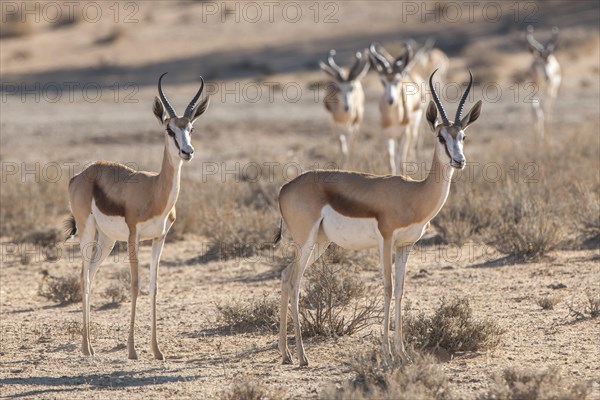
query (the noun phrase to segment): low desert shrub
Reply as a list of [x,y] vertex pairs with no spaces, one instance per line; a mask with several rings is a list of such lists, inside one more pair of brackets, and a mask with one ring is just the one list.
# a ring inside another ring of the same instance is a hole
[[236,301],[221,305],[217,305],[218,317],[223,329],[234,332],[277,332],[279,325],[279,302],[275,299],[270,297],[265,293],[261,298],[244,301]]
[[392,399],[396,400],[411,399],[432,399],[439,400],[452,398],[447,379],[441,368],[437,365],[431,356],[417,354],[413,356],[413,362],[402,364],[397,353],[392,360],[382,360],[380,347],[357,354],[350,362],[350,366],[355,374],[354,379],[345,383],[339,388],[331,387],[326,389],[321,393],[320,398],[325,399],[348,400],[359,400]]
[[450,301],[442,299],[440,305],[430,317],[422,313],[414,315],[409,309],[405,314],[403,322],[403,333],[406,343],[411,347],[425,351],[433,351],[440,348],[451,354],[458,352],[491,349],[498,345],[505,330],[490,319],[478,319],[474,317],[469,302],[466,298],[456,298]]
[[338,336],[349,335],[362,330],[381,319],[382,308],[376,296],[365,298],[366,287],[353,270],[338,264],[332,264],[319,261],[305,273],[304,289],[301,293],[300,306],[301,323],[303,336],[309,337],[316,336]]
[[268,388],[264,384],[250,380],[246,380],[242,381],[240,380],[232,384],[230,388],[223,391],[219,397],[222,400],[278,400],[284,398],[284,394],[281,390]]
[[64,305],[67,304],[80,302],[82,300],[82,296],[80,284],[80,278],[78,274],[70,274],[58,277],[49,276],[46,272],[43,278],[38,292],[40,296],[44,297],[50,300]]
[[561,297],[559,296],[550,295],[546,295],[539,298],[538,299],[536,303],[543,309],[546,310],[550,310],[561,301]]
[[585,382],[573,382],[562,377],[557,370],[552,368],[547,370],[540,371],[530,370],[521,370],[514,368],[508,368],[501,374],[495,376],[487,392],[483,395],[479,397],[479,400],[541,400],[545,399],[566,400],[585,400],[591,393],[591,388],[589,383]]

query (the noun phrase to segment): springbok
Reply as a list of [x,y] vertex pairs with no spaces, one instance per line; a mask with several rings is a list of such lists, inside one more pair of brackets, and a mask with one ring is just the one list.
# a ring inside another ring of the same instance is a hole
[[69,196],[72,215],[67,224],[71,236],[80,231],[80,246],[82,253],[83,337],[82,350],[85,355],[94,355],[94,350],[90,343],[89,325],[90,321],[90,288],[98,268],[111,251],[116,240],[127,241],[131,276],[131,315],[128,342],[128,359],[137,359],[134,337],[136,302],[139,291],[138,258],[139,241],[152,239],[152,258],[150,266],[151,348],[155,359],[163,360],[164,356],[157,343],[156,324],[156,302],[158,266],[165,238],[175,219],[175,208],[180,186],[180,174],[183,161],[191,161],[194,151],[190,137],[195,120],[206,111],[209,103],[208,97],[198,103],[204,87],[202,77],[200,88],[187,107],[182,117],[178,116],[164,94],[161,83],[165,73],[158,79],[158,96],[154,100],[153,113],[164,128],[164,149],[161,169],[159,173],[136,171],[120,164],[101,161],[93,164],[71,179],[69,185]]
[[533,28],[530,24],[527,28],[526,36],[528,43],[530,52],[534,55],[534,59],[529,70],[529,77],[534,84],[540,95],[533,99],[531,104],[536,122],[537,131],[541,138],[544,138],[546,124],[549,123],[552,113],[552,106],[558,92],[561,82],[561,71],[559,63],[553,53],[556,49],[559,30],[556,26],[552,28],[552,36],[544,46],[533,37]]
[[406,43],[403,55],[395,59],[378,43],[372,43],[369,48],[372,62],[378,73],[384,88],[384,93],[380,100],[379,105],[381,116],[381,125],[384,134],[388,141],[388,153],[389,165],[391,174],[395,175],[400,172],[401,163],[408,161],[409,151],[413,150],[417,143],[419,126],[422,116],[424,104],[421,100],[421,89],[423,82],[418,74],[410,72],[408,67],[411,59],[411,47]]
[[423,46],[416,51],[413,58],[414,66],[414,71],[421,76],[429,76],[434,70],[438,69],[438,78],[445,82],[449,66],[449,57],[440,49],[434,47],[436,41],[432,38],[429,38]]
[[352,153],[355,137],[362,121],[364,110],[364,93],[361,81],[367,73],[370,66],[368,58],[360,52],[355,53],[355,63],[350,70],[343,69],[335,62],[334,58],[336,51],[332,49],[328,55],[327,64],[319,60],[320,68],[331,77],[332,81],[328,84],[324,101],[325,108],[331,115],[334,133],[338,136],[343,157],[345,162],[349,161]]
[[[430,126],[437,138],[430,173],[424,181],[415,181],[399,176],[378,176],[360,172],[319,170],[304,173],[282,187],[279,196],[279,202],[282,218],[300,250],[296,258],[282,273],[282,286],[280,316],[279,347],[283,363],[291,363],[291,355],[287,346],[287,308],[291,296],[297,355],[301,366],[308,364],[303,345],[298,313],[300,281],[305,269],[319,258],[332,241],[347,249],[364,249],[378,247],[383,272],[384,292],[383,350],[385,357],[391,356],[389,338],[389,316],[392,293],[392,264],[395,250],[395,322],[394,343],[403,360],[407,359],[402,337],[402,300],[407,259],[413,244],[419,240],[430,223],[443,206],[448,196],[453,169],[463,169],[466,162],[463,152],[464,130],[480,117],[481,101],[477,102],[465,117],[461,118],[463,107],[473,82],[472,77],[459,103],[454,121],[449,121],[432,83],[433,73],[429,81],[435,103],[430,102],[426,116]],[[281,240],[283,223],[274,242]],[[438,111],[441,115],[442,123],[436,123]]]

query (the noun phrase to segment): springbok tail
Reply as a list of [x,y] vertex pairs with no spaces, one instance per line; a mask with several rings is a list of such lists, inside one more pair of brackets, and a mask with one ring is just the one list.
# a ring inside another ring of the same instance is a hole
[[77,232],[76,220],[75,219],[73,215],[72,215],[66,220],[65,220],[63,224],[64,230],[67,235],[65,241],[73,237]]
[[280,217],[280,221],[278,233],[276,235],[273,242],[273,248],[277,247],[280,242],[282,238],[283,223],[283,219],[281,218]]

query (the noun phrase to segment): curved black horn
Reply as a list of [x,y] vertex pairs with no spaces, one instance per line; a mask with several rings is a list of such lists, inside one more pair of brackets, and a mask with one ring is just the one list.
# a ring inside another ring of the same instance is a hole
[[544,50],[544,46],[533,37],[533,33],[534,29],[530,24],[527,28],[527,32],[526,37],[529,44],[531,46],[538,51],[541,52]]
[[168,115],[169,113],[170,118],[174,118],[177,116],[173,108],[167,99],[163,92],[162,87],[162,78],[168,73],[166,72],[159,77],[158,86],[158,90],[160,98],[167,111]]
[[551,39],[547,42],[546,47],[548,50],[552,51],[556,48],[556,44],[558,39],[559,30],[556,26],[552,28],[552,35]]
[[336,51],[333,49],[331,49],[328,55],[328,59],[327,60],[329,65],[337,75],[339,81],[344,81],[344,78],[343,73],[340,66],[335,63],[334,56],[336,55]]
[[[412,48],[410,44],[405,42],[403,45],[405,50],[403,54],[396,59],[394,63],[394,68],[396,72],[400,72],[405,69],[410,62],[410,61],[412,57]],[[401,66],[402,68],[399,67]]]
[[205,85],[204,81],[202,77],[200,77],[201,85],[198,91],[189,104],[186,109],[183,116],[186,118],[191,118],[192,116],[192,112],[193,112],[196,105],[197,101],[200,97],[203,91]]
[[371,53],[375,58],[378,63],[386,70],[390,70],[390,66],[388,61],[384,56],[380,54],[376,48],[376,46],[379,46],[379,44],[374,42],[371,44],[369,49]]
[[363,56],[362,52],[356,52],[355,57],[356,59],[354,64],[349,73],[348,80],[353,80],[357,78],[363,70],[365,67],[366,62],[368,62],[368,58],[363,58]]
[[441,115],[444,125],[445,125],[449,126],[450,124],[443,106],[435,90],[432,80],[434,75],[437,71],[439,69],[436,69],[431,75],[429,79],[429,83],[432,94],[433,99]]
[[461,117],[465,102],[468,96],[470,90],[472,86],[473,80],[472,74],[470,70],[469,69],[470,79],[469,84],[466,89],[461,98],[456,112],[455,123],[456,124],[460,123]]

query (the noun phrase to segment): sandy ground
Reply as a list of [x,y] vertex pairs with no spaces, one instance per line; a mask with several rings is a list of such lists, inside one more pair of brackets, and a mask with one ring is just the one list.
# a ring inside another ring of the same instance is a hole
[[[522,93],[511,90],[513,77],[526,69],[531,59],[522,46],[528,3],[533,5],[542,36],[556,23],[565,39],[558,56],[565,78],[557,105],[560,115],[552,131],[557,135],[567,128],[588,126],[585,122],[599,116],[598,6],[591,2],[521,3],[516,21],[508,3],[502,3],[503,18],[492,21],[476,12],[473,21],[432,20],[419,14],[411,15],[401,1],[320,2],[317,23],[309,3],[301,3],[303,17],[295,24],[276,14],[272,23],[266,16],[257,22],[221,20],[226,8],[213,12],[209,2],[143,2],[131,9],[121,2],[117,25],[108,3],[102,3],[103,16],[96,22],[85,21],[55,30],[42,21],[29,36],[0,40],[0,65],[2,80],[0,160],[20,166],[56,162],[64,167],[76,162],[76,171],[87,162],[102,159],[134,163],[142,168],[158,170],[163,139],[150,110],[158,74],[169,71],[164,88],[178,111],[196,89],[200,73],[213,83],[211,107],[197,128],[196,159],[183,171],[186,178],[201,177],[207,163],[266,162],[296,162],[304,167],[335,160],[336,145],[329,132],[329,121],[310,84],[325,81],[316,64],[334,46],[343,60],[350,60],[353,52],[377,39],[395,49],[406,36],[422,42],[432,33],[452,57],[450,78],[465,79],[464,67],[488,61],[488,79],[503,88],[503,95],[485,100],[484,113],[465,153],[473,160],[486,145],[504,149],[507,142],[522,140],[524,145],[533,145],[529,136],[531,115]],[[137,342],[140,361],[127,360],[125,346],[130,309],[128,301],[115,308],[101,295],[126,263],[112,258],[101,267],[91,301],[96,357],[82,357],[76,324],[81,320],[80,305],[58,306],[37,294],[44,270],[55,276],[79,271],[80,259],[70,243],[56,263],[33,258],[27,266],[4,251],[0,273],[0,393],[1,397],[41,398],[145,398],[151,396],[182,398],[213,398],[238,379],[250,379],[283,389],[288,398],[315,398],[325,386],[342,383],[352,376],[345,362],[355,348],[365,347],[380,330],[374,326],[372,334],[324,340],[305,340],[310,367],[280,366],[275,334],[224,334],[217,330],[217,304],[279,294],[278,259],[198,262],[205,246],[203,238],[191,236],[166,244],[162,259],[158,305],[160,338],[167,361],[153,361],[149,347],[149,297],[142,295],[138,304]],[[441,365],[459,397],[474,398],[486,389],[492,374],[510,366],[539,369],[555,366],[568,378],[594,381],[592,398],[600,398],[600,320],[576,320],[569,312],[567,304],[584,304],[584,289],[600,290],[600,256],[597,249],[557,252],[536,263],[506,266],[493,262],[502,255],[462,252],[458,259],[447,255],[456,249],[433,245],[414,255],[409,263],[406,296],[415,309],[430,312],[438,306],[440,297],[467,296],[477,316],[492,318],[508,330],[501,347],[487,353],[462,355]],[[385,159],[370,160],[371,148],[380,147],[377,102],[382,87],[374,73],[364,80],[367,102],[359,167],[384,173]],[[257,102],[250,102],[241,89],[246,85],[265,87],[265,82],[279,84],[271,101],[265,90]],[[78,88],[69,99],[66,82],[99,86],[102,96],[93,102]],[[367,268],[359,272],[374,293],[382,293],[379,270]],[[542,310],[535,301],[548,293],[563,298],[554,310]],[[281,88],[292,83],[303,90],[297,102],[287,101]],[[148,284],[149,246],[141,249],[143,285]],[[22,84],[42,87],[38,97],[18,90]],[[63,90],[59,101],[50,101],[51,83]],[[430,160],[427,137],[418,160]],[[235,2],[228,2],[228,19],[236,16]],[[5,251],[12,239],[0,233]],[[115,31],[118,39],[104,44],[103,40]],[[67,216],[67,204],[56,204],[59,209]],[[486,94],[476,87],[474,100]],[[125,23],[130,11],[137,22]],[[328,15],[338,22],[324,23]],[[503,58],[491,54],[500,48]]]

